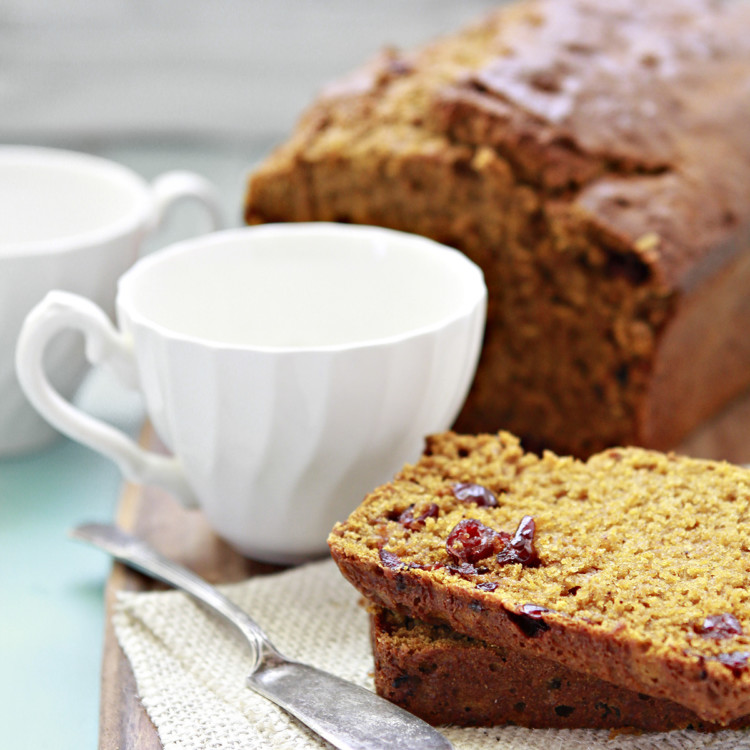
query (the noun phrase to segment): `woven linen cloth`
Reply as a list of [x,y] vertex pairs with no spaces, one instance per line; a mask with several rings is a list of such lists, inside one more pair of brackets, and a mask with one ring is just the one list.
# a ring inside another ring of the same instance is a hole
[[[139,593],[121,592],[114,610],[115,633],[133,668],[140,698],[159,734],[164,750],[291,750],[329,748],[330,744],[318,738],[285,712],[244,686],[250,667],[250,650],[233,628],[178,591]],[[373,690],[368,618],[360,603],[359,594],[343,579],[332,561],[328,560],[219,588],[257,621],[284,655],[315,666]],[[458,750],[597,750],[699,750],[732,750],[750,747],[750,732],[724,731],[713,734],[684,731],[656,734],[610,736],[607,730],[531,730],[519,727],[477,728],[446,727],[441,730]]]

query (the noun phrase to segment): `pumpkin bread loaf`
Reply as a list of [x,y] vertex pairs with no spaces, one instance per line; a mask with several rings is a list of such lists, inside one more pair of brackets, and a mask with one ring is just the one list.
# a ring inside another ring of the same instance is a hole
[[506,6],[473,27],[412,52],[388,51],[360,71],[328,88],[303,116],[295,132],[251,175],[245,201],[246,222],[331,221],[380,225],[425,235],[461,249],[484,270],[490,296],[485,344],[475,384],[455,429],[471,433],[509,429],[532,445],[584,457],[613,444],[668,449],[750,384],[750,308],[746,294],[750,281],[750,3],[715,0],[530,0]]
[[547,452],[542,457],[523,451],[517,438],[509,434],[464,436],[449,432],[429,438],[422,459],[402,470],[392,482],[373,491],[344,523],[336,524],[329,538],[330,551],[343,574],[372,604],[500,646],[557,662],[571,669],[650,696],[679,702],[705,721],[728,724],[750,712],[750,471],[727,464],[680,457],[637,448],[611,448],[584,461]]
[[[701,731],[712,731],[722,727],[704,721],[680,704],[638,693],[574,671],[557,662],[498,647],[458,634],[444,626],[431,625],[376,608],[370,618],[375,671],[374,678],[377,693],[434,725],[489,726],[511,723],[533,728],[637,729],[650,732],[661,732],[688,728]],[[750,716],[733,723],[738,727],[750,724]]]

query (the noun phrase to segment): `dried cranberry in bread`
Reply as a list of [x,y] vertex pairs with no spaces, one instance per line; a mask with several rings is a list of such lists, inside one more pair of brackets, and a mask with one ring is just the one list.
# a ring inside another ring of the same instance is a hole
[[[375,605],[433,623],[443,623],[462,634],[561,663],[572,669],[642,693],[681,703],[706,721],[728,723],[750,712],[750,471],[729,464],[685,458],[637,448],[612,448],[583,461],[546,452],[542,457],[524,451],[511,434],[468,436],[447,433],[429,438],[424,455],[416,465],[405,467],[392,482],[374,490],[344,523],[337,524],[329,538],[330,551],[344,575]],[[466,492],[467,485],[479,485],[485,492]]]
[[[533,728],[632,728],[650,732],[660,732],[687,728],[703,731],[720,730],[720,726],[706,722],[678,703],[632,691],[574,671],[559,663],[463,636],[444,626],[431,625],[378,608],[371,614],[371,633],[375,668],[374,677],[376,692],[434,725],[487,726],[510,723]],[[733,723],[737,727],[750,725],[750,716]]]
[[750,304],[750,126],[750,3],[716,0],[532,0],[506,6],[473,27],[410,53],[387,52],[366,68],[328,89],[302,118],[295,132],[250,178],[245,207],[247,223],[319,220],[381,225],[428,236],[461,249],[483,268],[489,291],[487,336],[475,383],[455,429],[472,433],[509,429],[534,445],[583,457],[611,445],[634,444],[661,449],[675,448],[689,431],[750,385]]

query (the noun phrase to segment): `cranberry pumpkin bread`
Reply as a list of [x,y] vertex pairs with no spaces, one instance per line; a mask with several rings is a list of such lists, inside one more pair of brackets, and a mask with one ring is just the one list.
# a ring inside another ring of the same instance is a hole
[[[556,662],[488,644],[456,633],[445,626],[430,625],[377,608],[371,616],[371,630],[375,670],[374,681],[379,694],[433,724],[451,724],[461,726],[488,726],[511,723],[532,728],[633,728],[654,733],[689,728],[701,731],[717,730],[720,726],[703,721],[695,714],[678,703],[632,691],[574,671]],[[750,716],[733,723],[738,727],[750,724]]]
[[344,523],[336,524],[328,540],[332,555],[345,577],[374,605],[432,623],[445,624],[461,634],[563,664],[569,668],[634,691],[680,703],[706,721],[726,724],[750,712],[750,472],[732,465],[668,455],[639,448],[611,448],[584,461],[547,452],[541,457],[523,451],[517,438],[509,434],[466,436],[449,433],[430,437],[419,463],[404,468],[392,482],[373,491]]
[[673,448],[693,428],[750,385],[750,306],[746,292],[750,283],[750,3],[715,0],[530,0],[503,8],[475,26],[410,53],[386,52],[369,66],[327,89],[303,116],[294,134],[251,175],[244,205],[247,223],[323,220],[380,225],[422,234],[461,249],[484,269],[490,296],[485,347],[473,389],[455,428],[470,433],[509,429],[532,445],[584,457],[609,445],[634,444],[661,449]]

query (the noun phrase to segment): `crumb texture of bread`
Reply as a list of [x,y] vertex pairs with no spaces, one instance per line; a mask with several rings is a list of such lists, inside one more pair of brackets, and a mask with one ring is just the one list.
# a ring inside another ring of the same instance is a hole
[[[634,729],[650,732],[662,732],[680,729],[715,731],[723,727],[704,721],[680,704],[618,687],[602,680],[576,672],[556,662],[505,649],[457,634],[444,626],[431,625],[376,608],[371,617],[371,632],[375,669],[374,680],[377,693],[434,725],[485,726],[512,724],[534,728]],[[749,716],[732,723],[735,729],[750,724]]]
[[[507,6],[473,26],[414,51],[387,50],[368,65],[326,89],[302,117],[294,133],[250,177],[245,204],[246,222],[327,221],[380,225],[424,235],[461,249],[484,270],[490,296],[485,345],[474,387],[455,428],[466,433],[510,429],[528,444],[584,457],[611,445],[634,444],[661,449],[674,447],[690,431],[750,384],[750,315],[744,291],[750,286],[750,10],[747,3],[709,0],[610,0],[528,0]],[[722,378],[710,376],[720,365]]]
[[[638,692],[679,702],[707,721],[727,723],[750,713],[750,531],[750,471],[729,464],[687,458],[639,448],[610,448],[584,461],[547,452],[542,457],[526,452],[512,434],[466,436],[449,432],[429,438],[421,461],[405,467],[392,482],[376,489],[329,537],[331,552],[344,575],[375,605],[429,622],[444,624],[458,632],[504,648],[517,649]],[[467,537],[466,523],[474,526]]]

